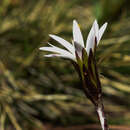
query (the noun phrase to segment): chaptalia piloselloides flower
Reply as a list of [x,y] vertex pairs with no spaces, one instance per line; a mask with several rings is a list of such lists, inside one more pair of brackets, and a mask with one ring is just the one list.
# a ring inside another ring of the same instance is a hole
[[55,35],[50,35],[50,37],[60,43],[65,49],[60,48],[48,43],[51,46],[47,47],[41,47],[40,50],[52,52],[52,54],[44,55],[47,57],[60,57],[69,59],[73,61],[74,66],[78,73],[82,82],[82,85],[81,85],[84,92],[88,99],[92,100],[91,101],[94,105],[98,114],[101,123],[102,129],[103,130],[109,130],[107,123],[106,116],[105,118],[104,108],[102,100],[102,92],[101,85],[99,77],[98,70],[96,62],[95,55],[96,48],[98,45],[107,26],[107,23],[103,24],[101,28],[99,28],[99,26],[96,20],[95,20],[89,33],[85,44],[83,38],[83,37],[78,24],[75,19],[73,22],[73,37],[72,44],[62,38]]
[[105,118],[104,108],[102,100],[102,92],[100,80],[98,72],[98,70],[95,57],[96,48],[98,45],[107,26],[107,23],[103,24],[101,28],[99,28],[99,26],[96,20],[95,20],[89,33],[85,44],[83,38],[83,37],[78,24],[75,19],[73,22],[73,37],[72,44],[62,38],[55,35],[50,35],[50,37],[60,43],[64,48],[64,49],[57,47],[49,43],[47,43],[51,46],[47,47],[41,47],[40,50],[52,52],[52,54],[44,55],[47,57],[60,57],[69,59],[74,62],[72,62],[79,75],[82,82],[82,84],[81,86],[84,92],[88,99],[92,100],[91,101],[94,105],[98,114],[101,123],[102,129],[103,130],[109,130],[107,123],[106,116]]
[[90,49],[94,50],[95,44],[95,38],[96,40],[96,44],[98,45],[105,30],[107,26],[107,23],[103,24],[101,28],[99,30],[99,26],[96,20],[95,20],[89,33],[85,44],[83,38],[83,37],[78,24],[76,20],[74,20],[73,23],[73,39],[72,44],[60,37],[55,35],[50,35],[52,34],[48,35],[53,39],[60,43],[65,49],[62,49],[53,45],[49,43],[48,42],[49,46],[50,47],[40,47],[40,50],[52,52],[54,54],[49,54],[44,56],[47,57],[60,57],[70,59],[76,62],[77,62],[76,57],[75,51],[76,53],[77,51],[78,56],[81,57],[82,55],[82,49],[84,48],[86,51],[88,56],[89,56],[90,50]]

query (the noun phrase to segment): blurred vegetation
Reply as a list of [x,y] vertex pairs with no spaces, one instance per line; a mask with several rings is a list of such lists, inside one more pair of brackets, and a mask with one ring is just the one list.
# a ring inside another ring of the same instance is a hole
[[81,124],[94,123],[98,122],[91,104],[85,97],[83,93],[80,89],[80,82],[74,69],[70,62],[57,58],[48,59],[43,57],[44,52],[41,52],[37,49],[41,46],[46,46],[48,41],[55,42],[49,38],[48,34],[55,34],[71,41],[72,39],[72,20],[77,19],[81,26],[85,40],[94,19],[97,18],[100,24],[108,20],[108,28],[101,42],[97,52],[97,56],[98,64],[100,69],[102,85],[104,94],[105,108],[108,114],[109,124],[121,124],[130,125],[130,115],[129,111],[130,107],[130,43],[130,9],[128,6],[129,1],[117,0],[102,0],[98,2],[95,0],[90,0],[86,2],[86,0],[74,0],[70,1],[62,0],[6,0],[2,0],[0,3],[0,77],[0,129],[2,130],[6,129],[27,130],[37,127],[39,129],[44,129],[44,123],[48,122],[65,125],[74,124]]

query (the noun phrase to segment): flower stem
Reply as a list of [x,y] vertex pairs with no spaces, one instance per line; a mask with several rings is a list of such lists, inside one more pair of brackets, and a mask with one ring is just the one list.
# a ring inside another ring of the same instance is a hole
[[102,130],[109,130],[107,120],[105,115],[104,108],[102,101],[99,101],[101,102],[97,105],[99,106],[96,106],[96,111],[97,113],[101,124]]

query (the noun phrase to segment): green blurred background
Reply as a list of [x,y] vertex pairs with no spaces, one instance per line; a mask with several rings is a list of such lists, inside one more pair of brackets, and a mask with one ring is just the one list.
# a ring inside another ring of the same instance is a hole
[[94,20],[97,19],[100,25],[107,21],[108,23],[108,27],[97,50],[97,59],[100,71],[102,84],[105,108],[107,115],[109,124],[114,125],[130,125],[130,45],[130,1],[126,0],[47,0],[1,0],[0,3],[0,130],[14,130],[12,129],[21,130],[36,130],[45,129],[47,123],[56,126],[62,125],[63,127],[72,125],[91,124],[97,124],[99,123],[93,106],[86,98],[80,88],[80,82],[77,74],[69,61],[58,58],[45,58],[42,56],[46,53],[38,50],[39,47],[46,46],[48,41],[55,45],[60,45],[48,37],[48,34],[55,34],[64,38],[71,42],[72,38],[72,22],[75,18],[79,23],[85,40]]

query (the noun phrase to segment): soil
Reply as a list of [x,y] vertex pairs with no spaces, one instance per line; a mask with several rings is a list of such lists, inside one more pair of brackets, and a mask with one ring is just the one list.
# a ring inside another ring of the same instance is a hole
[[[48,124],[45,125],[45,130],[101,130],[101,129],[99,125],[84,125],[70,126],[66,127],[60,126],[55,126]],[[130,130],[130,126],[112,126],[114,125],[110,126],[110,130]]]

